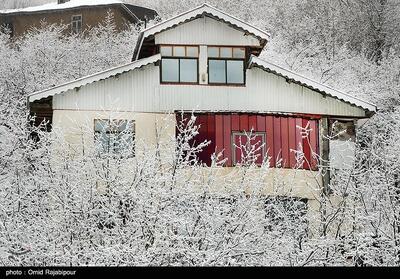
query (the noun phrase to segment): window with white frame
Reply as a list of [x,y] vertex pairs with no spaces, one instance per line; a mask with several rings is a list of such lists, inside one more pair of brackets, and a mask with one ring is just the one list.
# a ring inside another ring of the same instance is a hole
[[228,84],[241,85],[245,83],[245,61],[246,53],[245,48],[239,47],[218,47],[208,46],[208,72],[209,84]]
[[73,15],[71,19],[71,23],[72,33],[80,33],[82,30],[82,15]]
[[124,154],[130,156],[134,156],[135,150],[135,122],[132,120],[121,120],[99,119],[94,119],[94,125],[95,141],[97,150],[101,153],[113,153]]
[[162,57],[161,64],[161,83],[198,83],[198,66],[199,46],[169,46],[165,45],[160,47],[160,52]]

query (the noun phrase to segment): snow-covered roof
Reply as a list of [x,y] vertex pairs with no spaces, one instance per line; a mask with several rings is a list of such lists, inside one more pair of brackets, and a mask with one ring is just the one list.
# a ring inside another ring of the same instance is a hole
[[283,68],[267,61],[261,59],[255,56],[251,56],[249,67],[250,68],[254,66],[283,77],[291,81],[299,84],[317,92],[328,95],[334,98],[351,104],[360,107],[365,110],[372,112],[377,112],[377,106],[373,104],[352,96],[328,86],[322,84],[318,82],[291,71]]
[[121,4],[125,3],[121,0],[71,0],[71,1],[61,4],[57,4],[57,1],[50,3],[38,6],[29,7],[21,9],[0,10],[0,13],[4,13],[5,14],[10,13],[31,12],[35,12],[51,10],[59,10],[78,7],[83,6],[93,6],[102,5],[117,4]]
[[137,44],[134,51],[133,60],[138,59],[140,50],[142,46],[144,39],[150,36],[168,29],[179,25],[183,23],[194,19],[204,14],[209,15],[231,25],[235,28],[245,31],[261,40],[265,41],[265,44],[269,39],[270,35],[266,32],[251,25],[214,7],[213,7],[205,3],[200,6],[171,18],[167,20],[163,21],[144,30],[140,33]]
[[20,9],[16,9],[0,10],[0,13],[8,14],[10,13],[33,12],[64,9],[77,7],[84,6],[111,5],[109,4],[124,4],[124,1],[120,0],[70,0],[70,1],[62,4],[58,4],[57,1],[50,3],[42,5],[24,8]]
[[79,88],[82,86],[105,79],[124,73],[156,62],[161,59],[161,55],[159,54],[153,56],[132,62],[125,65],[120,66],[109,69],[95,74],[80,78],[76,80],[62,84],[61,85],[44,90],[33,93],[28,96],[28,101],[31,102],[59,94],[75,88]]

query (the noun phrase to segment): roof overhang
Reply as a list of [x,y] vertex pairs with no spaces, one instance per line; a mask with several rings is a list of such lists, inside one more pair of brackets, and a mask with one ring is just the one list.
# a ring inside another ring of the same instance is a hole
[[137,60],[139,56],[144,40],[156,34],[177,26],[186,22],[191,21],[200,17],[204,16],[208,16],[216,19],[228,24],[234,28],[245,32],[257,38],[260,42],[262,49],[269,40],[270,35],[266,32],[251,25],[233,16],[229,15],[222,11],[205,3],[205,4],[164,21],[159,23],[144,30],[140,33],[134,52],[132,60]]
[[259,58],[255,56],[251,56],[249,64],[249,68],[256,67],[268,72],[273,73],[286,79],[287,80],[308,88],[321,94],[330,96],[331,97],[347,103],[354,106],[361,108],[365,111],[367,116],[371,116],[377,112],[377,106],[373,104],[360,99],[333,88],[325,85],[296,73]]
[[28,103],[59,94],[77,88],[79,88],[85,85],[102,80],[104,80],[142,67],[151,64],[155,63],[161,59],[161,55],[159,54],[153,56],[132,62],[125,65],[120,66],[88,76],[80,78],[76,80],[62,84],[61,85],[44,90],[33,93],[28,96]]
[[0,16],[17,16],[24,15],[41,14],[71,10],[83,9],[94,8],[102,8],[112,6],[120,7],[122,9],[131,17],[131,22],[142,22],[142,20],[137,16],[126,6],[127,4],[120,0],[101,0],[94,2],[67,2],[62,4],[52,3],[20,9],[4,10],[0,10]]

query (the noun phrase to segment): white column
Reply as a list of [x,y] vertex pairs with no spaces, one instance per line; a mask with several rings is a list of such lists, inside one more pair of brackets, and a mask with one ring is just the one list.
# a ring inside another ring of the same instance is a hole
[[205,45],[200,45],[199,52],[199,84],[208,84],[208,73],[207,67],[208,67],[207,63],[208,61],[207,46]]

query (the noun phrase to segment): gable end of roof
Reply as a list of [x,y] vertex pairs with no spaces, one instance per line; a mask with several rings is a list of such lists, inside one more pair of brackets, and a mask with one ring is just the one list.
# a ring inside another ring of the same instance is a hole
[[378,109],[376,105],[347,94],[343,92],[330,87],[296,73],[254,56],[251,56],[249,64],[249,68],[253,67],[257,67],[267,72],[273,73],[286,79],[293,82],[317,92],[324,95],[327,95],[338,100],[360,108],[366,111],[366,115],[373,115]]
[[135,47],[132,61],[133,60],[137,60],[139,56],[140,50],[142,47],[144,40],[159,33],[170,29],[185,23],[201,17],[206,16],[216,19],[225,23],[229,25],[233,28],[238,29],[250,34],[258,39],[263,47],[269,40],[270,34],[241,20],[222,11],[205,3],[205,4],[166,20],[161,22],[146,29],[142,31],[139,35],[138,41]]
[[107,79],[142,67],[151,64],[155,63],[161,60],[161,56],[162,55],[159,54],[133,62],[128,63],[128,64],[112,68],[95,74],[80,78],[76,80],[65,83],[57,86],[33,93],[28,96],[28,103],[45,98],[66,92],[66,91],[81,87],[98,81]]

